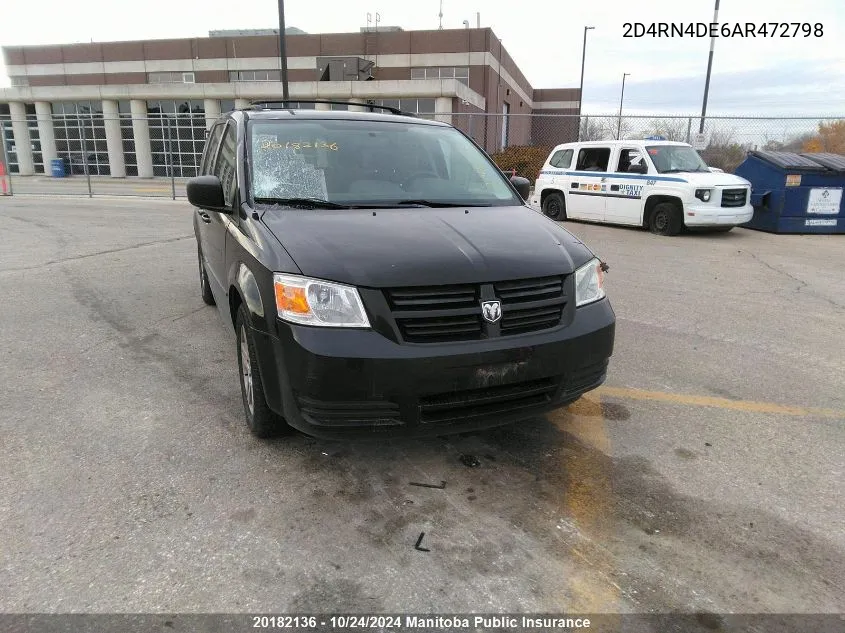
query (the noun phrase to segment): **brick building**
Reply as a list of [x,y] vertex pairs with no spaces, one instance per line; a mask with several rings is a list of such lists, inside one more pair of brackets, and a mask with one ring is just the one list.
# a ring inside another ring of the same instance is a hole
[[[269,31],[213,31],[205,38],[8,47],[1,48],[12,86],[0,90],[0,124],[11,171],[25,175],[49,171],[50,160],[60,156],[73,166],[85,162],[90,172],[114,177],[166,175],[168,155],[176,176],[195,175],[207,125],[223,111],[246,106],[251,100],[281,98],[278,32]],[[336,99],[365,104],[372,101],[448,121],[470,133],[491,153],[510,145],[547,145],[574,139],[573,125],[538,125],[534,113],[578,114],[579,89],[534,90],[490,28],[416,31],[380,27],[378,32],[364,29],[357,33],[306,34],[294,29],[286,38],[291,99]]]

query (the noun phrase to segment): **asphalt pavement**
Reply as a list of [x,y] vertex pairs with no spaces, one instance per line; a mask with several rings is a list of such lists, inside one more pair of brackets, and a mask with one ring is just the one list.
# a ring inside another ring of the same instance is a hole
[[[845,507],[842,502],[845,461],[845,255],[842,236],[779,236],[738,229],[726,234],[660,238],[638,229],[564,223],[610,264],[606,287],[618,317],[616,348],[606,386],[549,416],[483,433],[418,441],[338,444],[297,435],[265,442],[252,438],[244,425],[233,337],[200,298],[190,207],[182,200],[0,197],[0,358],[0,612],[566,612],[832,613],[845,611]],[[412,486],[411,482],[446,485],[443,489]],[[423,532],[425,552],[413,547]]]

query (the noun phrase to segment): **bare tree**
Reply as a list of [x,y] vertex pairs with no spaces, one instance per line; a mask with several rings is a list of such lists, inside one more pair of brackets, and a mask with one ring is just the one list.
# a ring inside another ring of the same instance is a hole
[[604,135],[605,131],[602,122],[602,118],[598,117],[583,117],[581,121],[579,137],[581,141],[587,141],[602,140],[606,138]]
[[731,129],[711,131],[709,138],[709,143],[706,149],[701,152],[702,157],[708,165],[722,169],[727,172],[733,172],[745,158],[750,147],[744,146],[737,142],[735,130]]
[[661,119],[654,119],[650,121],[642,136],[661,136],[670,141],[679,141],[683,142],[687,141],[687,134],[689,127],[689,119],[672,119],[665,118]]

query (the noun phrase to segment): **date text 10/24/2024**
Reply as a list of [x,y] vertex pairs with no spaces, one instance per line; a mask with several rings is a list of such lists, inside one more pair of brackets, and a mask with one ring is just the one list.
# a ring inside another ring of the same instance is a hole
[[824,25],[820,23],[798,22],[764,22],[760,23],[748,22],[724,23],[710,22],[671,23],[667,22],[635,23],[625,22],[623,26],[623,38],[663,37],[674,38],[714,38],[718,37],[727,38],[787,38],[810,37],[819,38],[824,36]]
[[504,628],[529,628],[534,630],[569,631],[589,629],[592,621],[587,617],[545,616],[539,617],[523,616],[438,616],[342,615],[326,616],[251,616],[252,627],[258,629],[319,629],[326,627],[333,629],[431,629],[448,630]]

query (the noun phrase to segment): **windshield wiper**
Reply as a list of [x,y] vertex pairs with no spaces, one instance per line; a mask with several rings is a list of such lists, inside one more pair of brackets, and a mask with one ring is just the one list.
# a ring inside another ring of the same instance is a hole
[[469,203],[458,201],[435,201],[423,199],[410,199],[406,200],[401,200],[390,204],[397,206],[423,206],[435,208],[462,207],[487,207],[492,206],[488,203]]
[[329,209],[348,209],[352,207],[345,205],[323,199],[312,197],[271,198],[259,197],[254,199],[255,203],[297,207]]

